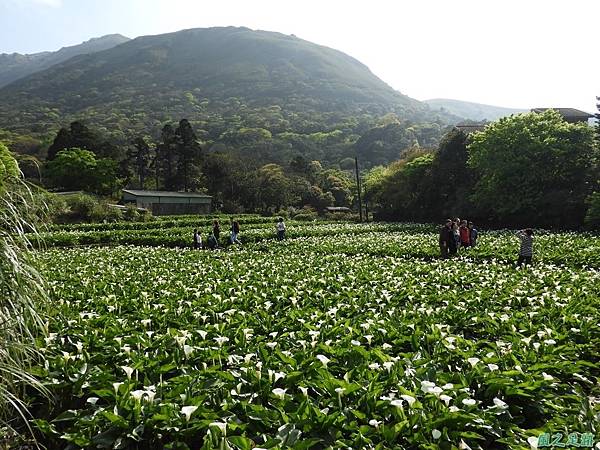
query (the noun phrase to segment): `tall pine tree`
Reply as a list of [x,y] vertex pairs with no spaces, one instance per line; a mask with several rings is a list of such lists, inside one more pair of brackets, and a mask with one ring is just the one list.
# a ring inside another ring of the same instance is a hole
[[175,132],[177,139],[177,145],[178,165],[177,169],[179,182],[183,181],[183,187],[184,191],[188,191],[192,187],[196,187],[196,183],[191,181],[199,174],[199,168],[201,160],[202,152],[200,145],[191,125],[187,119],[182,119],[179,123],[179,125]]
[[129,164],[133,166],[135,171],[138,176],[139,186],[142,190],[144,187],[146,178],[150,172],[151,152],[152,152],[151,148],[145,140],[141,137],[136,137],[133,142],[133,148],[129,147],[127,155]]
[[165,189],[170,190],[176,189],[177,185],[176,175],[175,171],[177,162],[177,137],[171,124],[167,124],[162,128],[160,140],[156,147],[156,154],[154,164],[156,173],[157,185],[158,190],[158,181],[159,175],[163,180],[163,185]]

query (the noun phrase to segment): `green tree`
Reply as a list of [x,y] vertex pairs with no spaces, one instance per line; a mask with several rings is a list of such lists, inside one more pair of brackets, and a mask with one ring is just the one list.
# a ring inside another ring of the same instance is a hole
[[205,185],[211,195],[215,204],[223,204],[224,208],[232,212],[241,212],[243,204],[247,208],[255,204],[256,185],[255,180],[255,171],[235,155],[218,152],[216,153],[208,153],[203,160],[202,169]]
[[132,164],[138,177],[139,183],[139,187],[143,189],[145,185],[146,176],[150,175],[150,166],[152,158],[150,145],[147,143],[143,137],[136,137],[132,144],[134,148],[128,148],[127,157],[128,164]]
[[434,181],[429,192],[423,193],[424,201],[429,206],[431,213],[427,220],[438,220],[449,217],[474,217],[478,212],[471,200],[471,195],[475,181],[475,173],[467,164],[469,154],[467,149],[468,137],[465,133],[457,129],[454,129],[445,135],[441,142],[432,162],[431,176]]
[[334,198],[336,206],[350,206],[352,203],[353,197],[352,193],[355,188],[354,181],[349,177],[347,172],[333,169],[323,170],[319,175],[319,187],[325,192],[330,192]]
[[533,224],[548,226],[581,226],[585,212],[585,200],[592,190],[597,164],[597,151],[594,146],[592,129],[584,123],[572,124],[565,122],[555,110],[549,110],[541,114],[529,113],[501,119],[487,126],[483,132],[475,133],[469,146],[469,165],[476,170],[479,176],[472,199],[492,217],[502,223]]
[[199,169],[201,163],[202,149],[194,132],[191,125],[187,119],[182,119],[179,123],[179,127],[175,130],[176,142],[176,146],[178,158],[177,173],[180,187],[182,182],[183,191],[187,191],[192,187],[197,187],[197,181],[192,182],[192,178],[196,180],[200,174]]
[[109,158],[97,159],[91,151],[77,148],[72,149],[61,150],[53,160],[48,162],[46,166],[46,176],[51,185],[68,190],[85,190],[101,194],[110,194],[115,189],[117,178],[117,163]]
[[356,153],[363,166],[370,167],[377,165],[384,165],[401,157],[403,152],[413,146],[417,141],[417,137],[414,131],[406,124],[399,123],[394,120],[384,126],[373,127],[366,132],[356,141],[355,146]]
[[75,121],[70,124],[70,129],[61,128],[48,150],[47,159],[52,161],[60,151],[69,148],[79,148],[91,151],[99,158],[112,158],[119,161],[123,156],[119,147],[101,136],[97,131],[91,129],[79,121]]
[[335,199],[330,192],[325,192],[318,186],[313,185],[308,188],[303,194],[302,201],[304,205],[309,205],[320,211],[326,207],[331,206],[335,203]]
[[163,181],[163,186],[168,190],[175,190],[177,182],[175,173],[177,162],[177,137],[175,133],[175,129],[169,124],[165,124],[161,131],[160,140],[156,147],[156,154],[153,163],[156,175],[156,187],[159,188],[159,176]]
[[411,152],[407,157],[392,164],[385,172],[381,196],[384,216],[390,216],[397,219],[408,220],[423,220],[430,216],[430,206],[426,201],[432,180],[431,171],[434,155],[420,150]]
[[363,186],[365,202],[369,204],[371,208],[377,210],[381,209],[383,198],[383,189],[385,178],[386,169],[385,166],[375,166],[366,172],[366,173],[363,177],[362,187]]
[[259,192],[259,203],[264,210],[274,209],[276,211],[287,205],[291,196],[290,185],[290,181],[285,175],[282,167],[276,164],[266,164],[258,170]]

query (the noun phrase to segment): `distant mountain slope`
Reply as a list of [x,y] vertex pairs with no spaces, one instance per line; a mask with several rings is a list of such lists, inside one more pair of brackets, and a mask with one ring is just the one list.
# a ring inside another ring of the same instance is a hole
[[127,130],[153,130],[166,121],[187,117],[198,126],[208,127],[211,134],[224,132],[233,123],[248,126],[263,127],[275,132],[288,129],[291,121],[297,124],[294,131],[315,132],[325,128],[329,122],[341,123],[349,117],[359,117],[363,114],[382,115],[392,112],[402,119],[424,122],[451,118],[447,113],[433,113],[428,106],[394,90],[370,72],[366,66],[344,53],[288,35],[245,28],[224,27],[204,29],[193,29],[161,35],[140,37],[113,48],[92,54],[81,55],[12,83],[0,90],[0,126],[12,130],[41,130],[56,127],[73,119],[84,119],[108,129]]
[[438,110],[442,109],[451,114],[471,120],[480,121],[484,120],[493,121],[509,115],[529,111],[524,109],[515,109],[495,106],[450,99],[432,99],[423,101],[433,109]]
[[8,54],[4,53],[0,54],[0,87],[4,86],[16,80],[47,68],[51,66],[65,61],[77,55],[94,53],[114,47],[129,40],[127,37],[117,34],[113,34],[97,38],[93,38],[81,44],[62,48],[54,53],[50,51],[32,54],[22,54],[16,53]]

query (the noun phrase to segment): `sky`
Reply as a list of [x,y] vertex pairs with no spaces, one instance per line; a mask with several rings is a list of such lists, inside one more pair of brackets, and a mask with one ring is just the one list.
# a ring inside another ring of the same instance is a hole
[[56,49],[107,34],[119,33],[131,38],[143,35],[159,34],[189,28],[233,25],[288,34],[343,51],[367,65],[373,73],[397,90],[416,99],[449,98],[508,107],[529,109],[535,107],[572,107],[596,113],[596,96],[600,96],[600,60],[597,34],[600,15],[600,0],[292,0],[0,0],[0,53],[30,53]]

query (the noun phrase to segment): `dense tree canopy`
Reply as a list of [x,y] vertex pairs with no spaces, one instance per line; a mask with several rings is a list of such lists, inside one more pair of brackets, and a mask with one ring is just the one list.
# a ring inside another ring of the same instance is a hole
[[387,166],[373,167],[365,176],[366,198],[381,217],[408,220],[424,220],[439,221],[449,217],[467,217],[494,226],[523,226],[578,227],[583,225],[587,209],[586,225],[593,227],[600,222],[598,190],[598,147],[594,146],[593,129],[584,123],[567,123],[556,111],[550,110],[542,114],[525,114],[512,116],[487,125],[483,131],[468,135],[456,128],[445,136],[436,152],[423,154],[422,150],[407,151],[403,158]]
[[61,128],[58,132],[53,142],[48,149],[47,156],[47,160],[53,160],[60,151],[69,148],[79,148],[88,150],[92,152],[97,156],[101,158],[112,158],[116,160],[122,158],[123,154],[120,148],[80,121],[71,122],[69,129]]
[[70,148],[72,149],[61,150],[52,161],[49,161],[46,167],[45,175],[52,186],[68,190],[85,190],[102,194],[110,194],[115,190],[117,178],[117,165],[114,160],[106,158],[97,159],[93,152],[88,150],[77,148]]
[[541,114],[529,113],[501,119],[487,126],[484,131],[473,135],[469,150],[469,164],[479,175],[472,197],[483,211],[492,218],[521,223],[529,222],[554,226],[573,226],[582,223],[585,212],[585,199],[591,192],[597,168],[597,150],[594,145],[592,129],[584,123],[576,124],[566,123],[555,110],[549,110]]

